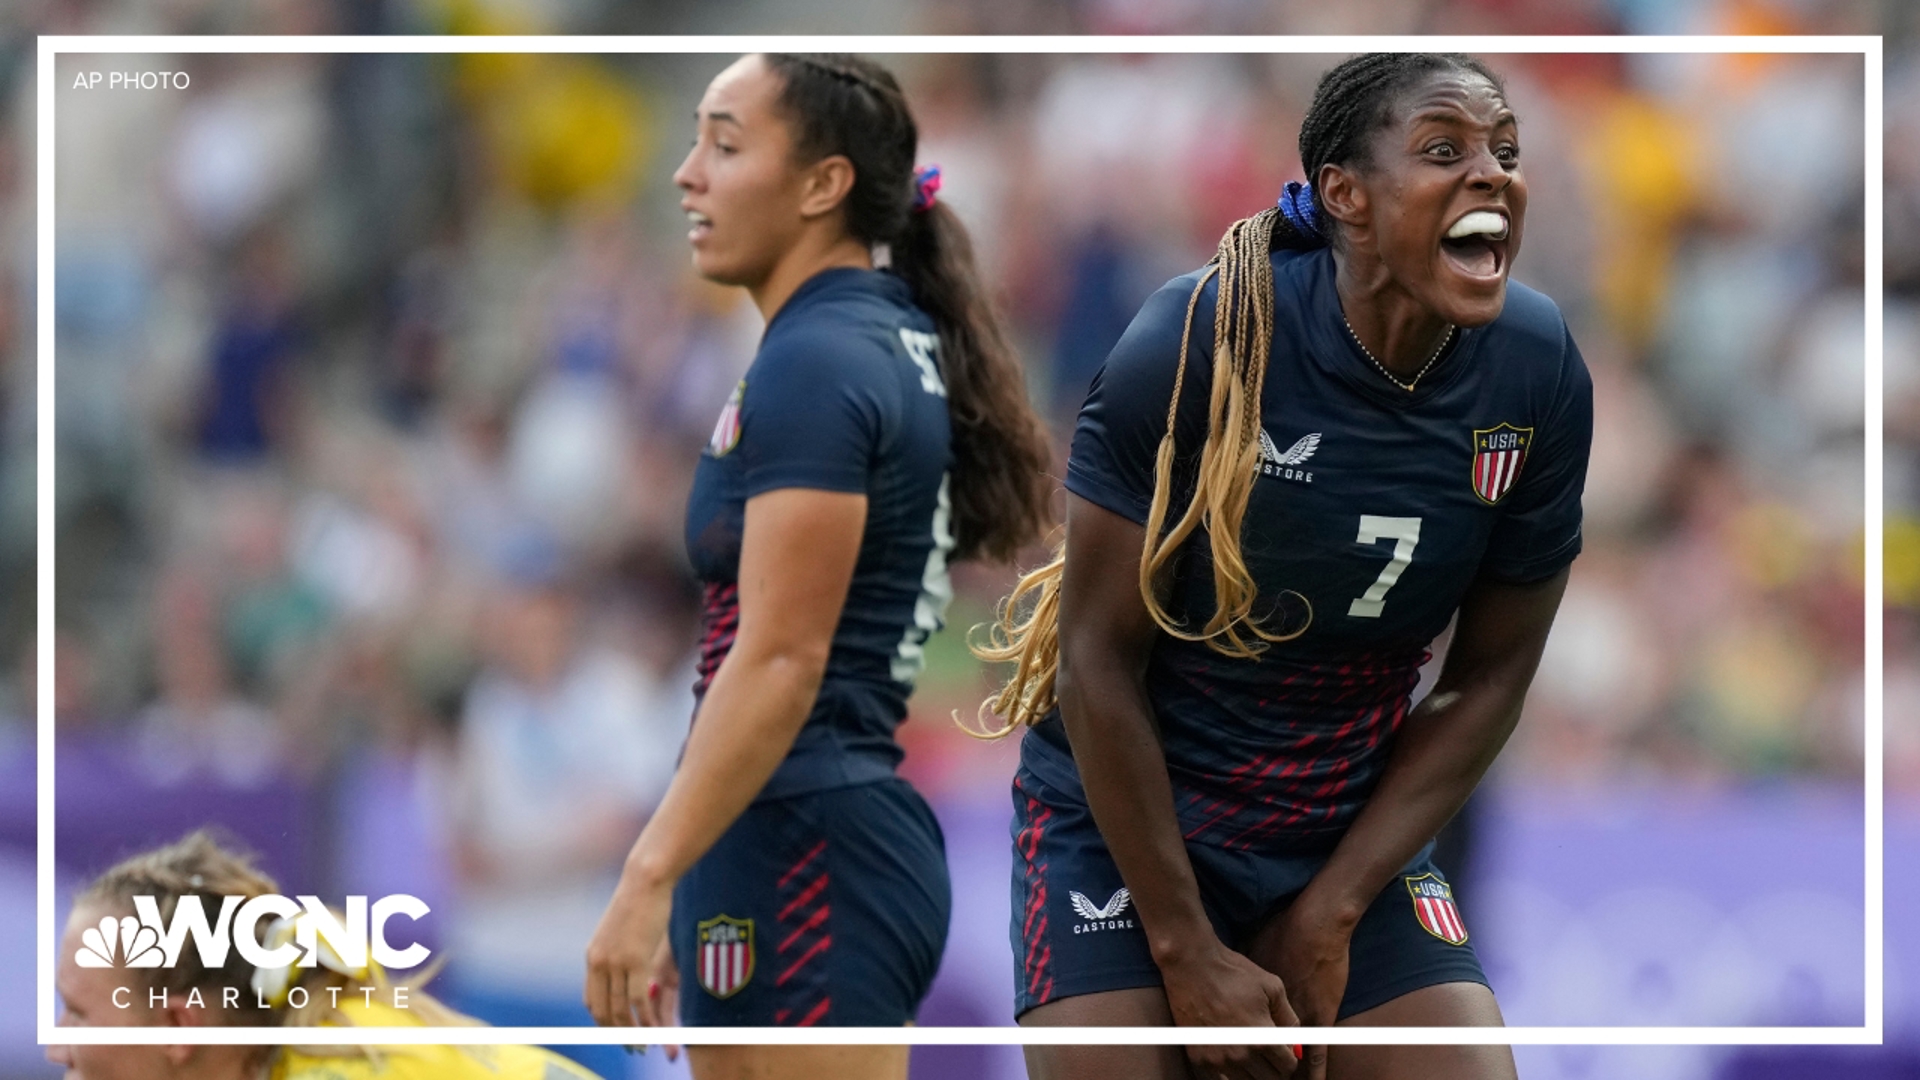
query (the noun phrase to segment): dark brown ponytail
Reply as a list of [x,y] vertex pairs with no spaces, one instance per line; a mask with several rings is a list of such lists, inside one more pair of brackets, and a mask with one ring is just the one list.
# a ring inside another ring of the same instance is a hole
[[837,54],[767,54],[768,69],[784,80],[780,103],[794,122],[797,152],[809,161],[835,154],[845,155],[854,166],[855,183],[844,204],[847,229],[858,241],[888,247],[891,270],[908,282],[916,302],[933,320],[940,336],[942,373],[947,388],[954,457],[952,492],[957,559],[981,556],[1008,562],[1019,548],[1038,538],[1047,521],[1045,476],[1049,453],[1041,424],[1027,402],[1023,372],[978,275],[970,239],[958,216],[940,202],[915,210],[914,165],[918,132],[896,79],[882,66],[862,57]]

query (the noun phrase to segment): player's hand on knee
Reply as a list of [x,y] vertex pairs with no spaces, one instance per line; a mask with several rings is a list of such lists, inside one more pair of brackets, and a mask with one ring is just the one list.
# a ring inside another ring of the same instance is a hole
[[[1304,1054],[1309,1049],[1297,1044],[1267,1046],[1260,1048],[1272,1064],[1285,1076],[1307,1076],[1304,1066]],[[1302,1025],[1282,984],[1270,1004],[1274,1025],[1281,1027],[1296,1027]]]
[[1335,1023],[1348,980],[1349,968],[1349,936],[1340,935],[1302,935],[1283,939],[1277,969],[1286,986],[1289,1000],[1301,1026],[1328,1027]]
[[1326,1080],[1329,1047],[1323,1045],[1313,1045],[1294,1048],[1301,1056],[1301,1064],[1296,1075],[1304,1080]]
[[[1335,1023],[1348,980],[1352,928],[1303,902],[1297,902],[1258,934],[1249,949],[1250,955],[1264,967],[1277,972],[1286,985],[1289,1003],[1298,1025],[1313,1027],[1330,1027]],[[1327,1046],[1306,1046],[1299,1076],[1306,1080],[1326,1080]]]
[[1296,1047],[1283,1044],[1267,1045],[1193,1045],[1186,1048],[1190,1064],[1195,1075],[1206,1080],[1286,1080],[1296,1076]]
[[1161,964],[1163,982],[1176,1026],[1267,1026],[1275,1024],[1275,1002],[1287,999],[1286,989],[1278,976],[1215,940],[1199,946],[1190,956]]
[[1289,999],[1301,1026],[1318,1027],[1333,1026],[1347,986],[1353,925],[1303,900],[1298,901],[1264,927],[1249,944],[1248,955],[1263,968],[1277,974],[1286,984]]
[[[1162,974],[1175,1024],[1180,1026],[1245,1027],[1297,1024],[1285,987],[1280,978],[1218,942],[1186,961],[1163,965]],[[1297,1060],[1288,1046],[1259,1046],[1195,1045],[1188,1048],[1189,1059],[1200,1076],[1236,1079],[1291,1077]]]

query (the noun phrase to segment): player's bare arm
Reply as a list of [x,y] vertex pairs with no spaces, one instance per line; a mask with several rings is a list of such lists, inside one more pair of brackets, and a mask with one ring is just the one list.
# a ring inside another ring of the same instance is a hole
[[660,806],[628,856],[616,894],[588,949],[587,1007],[599,1024],[631,1024],[656,1017],[635,1013],[647,997],[653,962],[666,928],[673,886],[747,807],[788,752],[813,705],[859,550],[866,514],[865,495],[782,488],[747,501],[740,561],[740,622],[737,640],[716,674],[694,722],[682,762]]
[[1564,569],[1544,581],[1523,585],[1478,581],[1465,596],[1443,670],[1432,692],[1411,712],[1402,727],[1378,788],[1323,868],[1294,903],[1261,934],[1250,951],[1254,958],[1286,978],[1295,1008],[1307,1025],[1332,1024],[1345,986],[1349,942],[1353,929],[1373,900],[1407,861],[1436,835],[1476,787],[1514,729],[1570,574]]
[[[1223,944],[1209,923],[1175,815],[1172,789],[1142,680],[1149,651],[1160,633],[1142,602],[1136,573],[1144,539],[1143,527],[1077,496],[1069,496],[1067,556],[1061,590],[1059,695],[1062,714],[1080,766],[1090,806],[1126,882],[1163,975],[1173,1022],[1180,1025],[1253,1026],[1297,1023],[1280,980]],[[1295,1061],[1288,1047],[1196,1046],[1188,1052],[1205,1075],[1289,1075]],[[1025,1023],[1072,1022],[1070,1009],[1051,1021],[1049,1005],[1028,1012]]]

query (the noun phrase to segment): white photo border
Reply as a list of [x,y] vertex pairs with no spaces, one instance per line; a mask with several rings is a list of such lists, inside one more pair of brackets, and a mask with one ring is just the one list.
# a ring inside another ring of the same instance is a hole
[[[1876,1045],[1884,1041],[1883,494],[1883,44],[1879,36],[1311,36],[961,36],[753,35],[731,36],[207,36],[57,35],[37,38],[37,627],[37,1037],[41,1045],[237,1044],[262,1045],[389,1045],[814,1044],[923,1045],[1313,1043],[1317,1044]],[[359,1027],[285,1029],[271,1026],[171,1028],[97,1027],[56,1027],[54,979],[57,944],[54,844],[54,500],[55,458],[54,331],[55,57],[76,54],[182,54],[737,53],[764,51],[848,51],[870,53],[1346,53],[1426,50],[1496,53],[1653,53],[1854,54],[1864,59],[1865,425],[1864,619],[1865,985],[1863,1025],[1852,1027],[1535,1026],[1498,1028],[1212,1028],[1050,1028],[982,1027],[833,1028]]]

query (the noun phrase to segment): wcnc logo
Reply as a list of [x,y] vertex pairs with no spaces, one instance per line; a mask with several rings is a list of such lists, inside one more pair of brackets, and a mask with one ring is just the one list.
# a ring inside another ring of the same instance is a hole
[[[322,941],[347,967],[363,968],[371,961],[389,970],[407,969],[426,962],[431,951],[417,943],[396,950],[387,942],[386,925],[396,915],[416,921],[430,912],[428,904],[408,894],[391,894],[369,905],[367,896],[347,896],[344,918],[327,908],[317,896],[303,895],[296,899],[272,893],[246,899],[224,896],[217,916],[210,924],[201,896],[180,897],[170,922],[163,919],[154,896],[134,896],[135,916],[103,917],[97,926],[85,928],[75,962],[83,968],[125,968],[172,968],[191,936],[203,966],[212,969],[224,966],[231,948],[257,969],[318,966]],[[261,943],[258,927],[263,918],[294,920],[294,938],[270,947]]]

